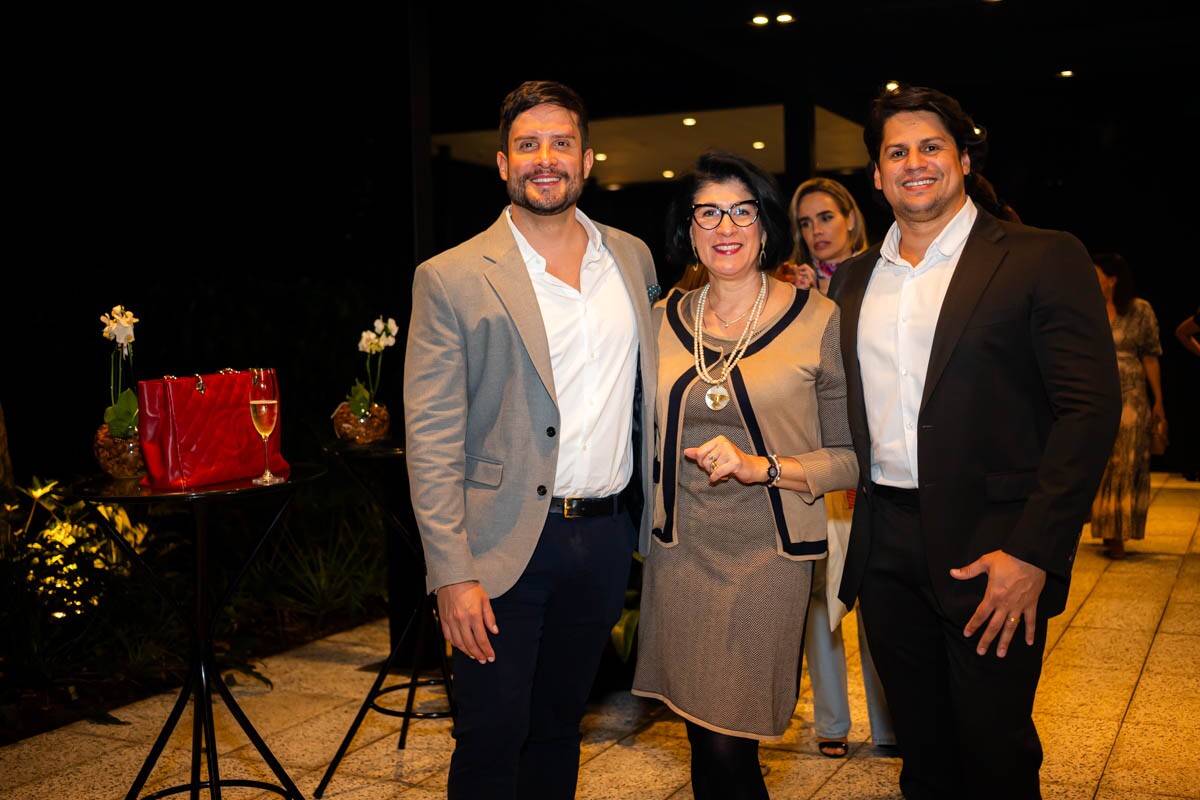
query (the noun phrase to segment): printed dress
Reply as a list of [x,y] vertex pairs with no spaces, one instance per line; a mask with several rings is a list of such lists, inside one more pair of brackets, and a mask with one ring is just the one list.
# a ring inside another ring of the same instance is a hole
[[1111,321],[1122,394],[1122,410],[1120,424],[1113,450],[1102,478],[1091,512],[1091,534],[1094,539],[1144,539],[1150,495],[1151,410],[1142,358],[1146,356],[1159,356],[1162,352],[1156,317],[1150,305],[1141,298],[1135,298],[1127,312]]

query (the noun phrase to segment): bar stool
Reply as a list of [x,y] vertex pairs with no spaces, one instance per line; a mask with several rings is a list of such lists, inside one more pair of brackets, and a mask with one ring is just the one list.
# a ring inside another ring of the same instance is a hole
[[[453,699],[451,667],[437,614],[436,597],[431,593],[423,593],[408,617],[401,634],[393,639],[391,651],[382,664],[373,683],[314,793],[314,797],[321,798],[368,711],[403,718],[397,748],[405,749],[410,722],[415,719],[454,718],[457,712]],[[370,467],[404,458],[404,450],[385,441],[364,445],[339,444],[327,450],[346,465],[350,474],[360,483],[380,508],[386,521],[396,530],[399,539],[420,566],[422,592],[424,592],[424,557],[419,538],[398,517],[393,507],[380,496],[379,470]],[[417,688],[444,685],[447,699],[447,709],[427,711],[414,709]],[[408,647],[412,647],[412,668],[404,681],[386,686],[394,665]],[[407,692],[403,709],[386,706],[379,701],[383,696],[399,691]],[[436,642],[438,676],[426,678],[421,676],[430,659],[429,646]],[[392,631],[396,620],[392,617]]]

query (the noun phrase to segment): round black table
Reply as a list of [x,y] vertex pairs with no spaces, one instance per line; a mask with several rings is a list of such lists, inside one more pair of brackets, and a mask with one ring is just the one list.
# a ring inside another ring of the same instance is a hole
[[[322,477],[328,470],[319,464],[292,463],[287,481],[269,486],[254,485],[250,479],[183,490],[162,490],[141,485],[137,479],[115,479],[105,475],[79,481],[63,490],[67,498],[92,504],[149,505],[170,502],[181,503],[189,510],[194,524],[193,599],[191,610],[181,608],[173,599],[164,580],[156,575],[124,537],[119,534],[102,514],[96,514],[107,536],[153,583],[155,590],[177,608],[189,634],[188,674],[179,695],[150,752],[126,796],[128,800],[137,800],[190,699],[194,701],[190,782],[162,789],[140,799],[151,800],[188,791],[195,798],[203,788],[219,800],[222,787],[247,787],[268,790],[291,800],[303,800],[301,793],[274,756],[222,680],[213,651],[213,624],[286,509],[298,487]],[[213,506],[249,497],[276,499],[278,508],[216,603],[208,603],[209,514]],[[280,783],[275,784],[249,779],[221,778],[214,724],[212,695],[215,691]],[[207,764],[207,781],[201,778],[201,751]]]

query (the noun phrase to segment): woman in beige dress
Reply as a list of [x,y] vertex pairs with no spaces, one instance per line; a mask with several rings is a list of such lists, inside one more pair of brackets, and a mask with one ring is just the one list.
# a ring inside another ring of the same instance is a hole
[[802,291],[769,276],[790,251],[787,216],[774,179],[752,163],[731,154],[703,154],[669,209],[669,246],[680,261],[696,258],[709,275],[708,285],[684,294],[675,290],[655,307],[659,326],[657,508],[652,546],[645,563],[635,694],[660,699],[684,718],[692,748],[692,791],[697,800],[767,797],[757,757],[758,741],[782,738],[797,703],[797,675],[814,560],[827,556],[824,492],[853,487],[858,476],[847,421],[836,304],[818,293]]

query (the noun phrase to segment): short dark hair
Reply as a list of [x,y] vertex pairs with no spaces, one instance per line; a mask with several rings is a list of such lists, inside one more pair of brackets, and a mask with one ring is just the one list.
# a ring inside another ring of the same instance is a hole
[[666,225],[666,243],[669,259],[675,263],[688,264],[694,260],[691,237],[692,205],[698,192],[705,186],[737,180],[748,188],[759,207],[759,220],[767,237],[762,267],[771,272],[791,254],[788,216],[778,183],[774,176],[754,163],[734,154],[718,151],[707,151],[698,157],[694,170],[680,180],[675,194],[668,205]]
[[1125,258],[1117,252],[1103,251],[1090,253],[1094,265],[1100,269],[1107,277],[1116,277],[1116,282],[1113,287],[1113,303],[1119,315],[1123,315],[1129,311],[1133,300],[1137,295],[1136,286],[1131,268]]
[[885,123],[896,114],[906,112],[929,112],[938,116],[953,139],[960,154],[965,153],[971,158],[971,173],[965,177],[965,188],[969,194],[973,188],[975,170],[983,168],[987,152],[987,131],[977,124],[956,99],[938,90],[927,87],[902,84],[894,88],[882,90],[872,102],[863,131],[863,139],[872,167],[878,167]]
[[500,151],[507,153],[509,136],[513,122],[522,113],[538,105],[547,104],[558,106],[574,114],[581,136],[581,149],[586,150],[589,145],[589,120],[586,107],[579,94],[566,85],[552,81],[526,81],[510,92],[503,101],[500,111],[499,138]]

